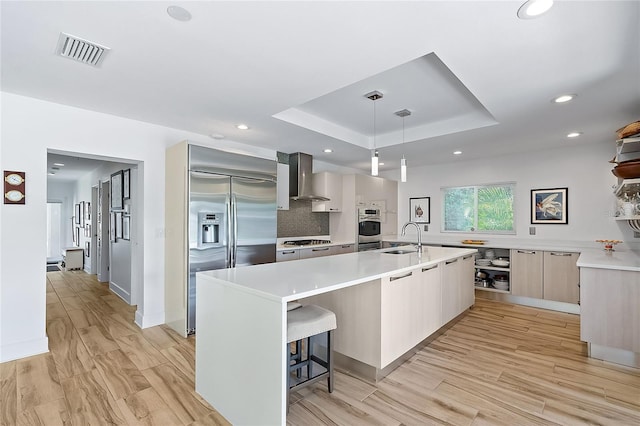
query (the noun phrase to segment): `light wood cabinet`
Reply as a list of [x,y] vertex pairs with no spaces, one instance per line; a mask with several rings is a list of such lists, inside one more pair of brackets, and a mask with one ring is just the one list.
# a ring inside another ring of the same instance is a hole
[[319,247],[307,248],[299,249],[299,254],[300,259],[303,259],[317,257],[329,256],[337,254],[338,246],[327,246],[325,247]]
[[289,165],[287,164],[277,163],[277,182],[276,186],[277,198],[277,210],[289,210],[289,178]]
[[419,341],[432,334],[440,328],[442,317],[442,289],[441,274],[442,268],[440,264],[420,268],[419,285],[418,294],[416,298],[416,303],[418,326],[418,333],[416,337]]
[[341,244],[343,245],[334,246],[336,247],[334,255],[335,254],[339,254],[350,253],[355,252],[355,244]]
[[568,252],[544,251],[543,296],[544,299],[577,304],[579,300],[579,269],[576,264],[579,254]]
[[421,284],[417,270],[389,277],[381,278],[381,358],[380,362],[381,368],[389,364],[402,355],[418,343],[417,339],[418,333],[419,319],[421,308],[418,295]]
[[442,310],[441,323],[445,324],[454,318],[460,313],[461,300],[461,289],[460,282],[462,274],[462,262],[460,258],[446,261],[442,264],[442,283],[441,302]]
[[329,201],[312,201],[312,212],[342,212],[343,181],[343,177],[339,174],[327,172],[313,173],[313,181],[314,195],[317,195],[329,198]]
[[513,249],[511,252],[511,272],[510,276],[511,294],[515,296],[520,296],[543,299],[543,263],[544,259],[542,251]]
[[589,343],[636,353],[640,353],[640,273],[635,271],[588,268],[582,267],[580,271],[580,299],[581,309],[580,328],[581,340]]
[[291,249],[292,250],[280,250],[276,251],[276,262],[281,262],[286,261],[297,260],[301,257],[300,256],[299,250],[295,250]]

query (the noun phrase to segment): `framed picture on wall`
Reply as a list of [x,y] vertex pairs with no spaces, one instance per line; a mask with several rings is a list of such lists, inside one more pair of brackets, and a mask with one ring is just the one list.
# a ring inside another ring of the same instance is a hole
[[410,205],[409,210],[410,216],[409,220],[413,222],[419,223],[430,224],[430,197],[421,197],[419,198],[410,198]]
[[130,240],[130,216],[126,215],[122,217],[122,236],[123,240]]
[[129,199],[130,197],[130,169],[128,169],[123,171],[123,199]]
[[116,242],[116,216],[114,212],[113,211],[110,215],[110,228],[109,226],[110,232],[110,241],[112,242]]
[[84,220],[85,222],[89,222],[91,219],[91,203],[89,202],[85,202],[84,205]]
[[110,190],[110,206],[112,210],[118,210],[122,209],[123,203],[123,198],[122,194],[123,186],[123,175],[122,171],[118,171],[111,175]]
[[90,257],[90,242],[88,241],[85,242],[84,253],[85,257]]
[[84,231],[85,229],[84,236],[90,238],[91,236],[91,224],[89,223],[88,222],[85,226]]
[[535,189],[531,190],[531,224],[568,224],[568,188],[552,188],[550,189]]
[[77,247],[81,246],[80,245],[80,227],[75,226],[74,246]]
[[79,225],[80,223],[80,213],[81,211],[80,204],[75,204],[74,215],[74,223],[75,225]]
[[83,201],[81,201],[79,205],[79,216],[80,214],[79,222],[79,226],[82,228],[84,228],[85,224],[85,218],[84,214],[85,208],[85,202]]
[[122,227],[122,219],[123,217],[122,212],[116,212],[115,215],[115,237],[117,241],[117,239],[121,239],[123,238]]

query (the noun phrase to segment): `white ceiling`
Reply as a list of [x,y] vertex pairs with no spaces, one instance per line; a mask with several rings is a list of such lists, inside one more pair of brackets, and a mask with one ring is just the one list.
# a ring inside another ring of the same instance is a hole
[[[199,133],[224,135],[227,139],[286,152],[304,151],[323,161],[366,170],[373,133],[373,103],[362,95],[375,89],[384,93],[384,98],[376,102],[376,143],[385,169],[396,168],[403,153],[411,166],[478,158],[572,144],[612,143],[617,128],[640,117],[640,1],[556,1],[554,7],[539,19],[521,20],[515,16],[521,1],[306,2],[232,1],[167,2],[1,1],[1,87],[4,91]],[[61,31],[112,48],[98,69],[53,54]],[[183,5],[194,16],[190,22],[179,22],[166,15],[168,5]],[[400,144],[402,120],[392,113],[407,107],[413,114],[405,119],[407,144]],[[578,93],[576,100],[564,105],[551,104],[551,99],[563,93]],[[564,135],[573,130],[584,132],[577,140],[567,140]],[[252,128],[243,132],[234,127],[241,122]],[[335,149],[331,155],[321,152],[326,146]],[[422,61],[431,64],[424,69],[414,65]],[[461,149],[464,155],[454,158],[452,151]]]

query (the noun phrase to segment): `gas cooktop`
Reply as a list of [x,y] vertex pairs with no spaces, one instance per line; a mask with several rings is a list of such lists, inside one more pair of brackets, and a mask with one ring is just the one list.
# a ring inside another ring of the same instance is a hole
[[295,240],[285,241],[284,240],[283,245],[290,246],[302,246],[313,245],[326,244],[330,244],[331,242],[332,241],[328,240],[306,239],[308,240]]

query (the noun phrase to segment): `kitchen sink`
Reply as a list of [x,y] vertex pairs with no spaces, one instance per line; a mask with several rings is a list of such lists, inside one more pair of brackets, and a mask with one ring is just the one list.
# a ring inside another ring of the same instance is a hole
[[390,254],[407,254],[416,253],[418,252],[414,249],[412,250],[399,250],[385,251],[381,253]]

